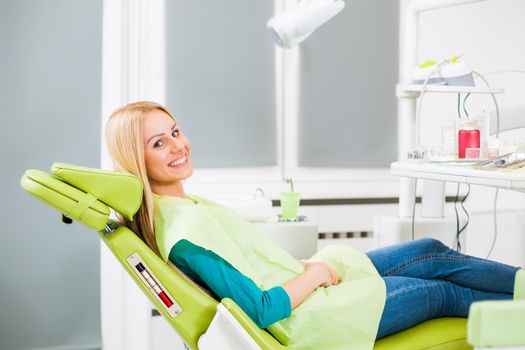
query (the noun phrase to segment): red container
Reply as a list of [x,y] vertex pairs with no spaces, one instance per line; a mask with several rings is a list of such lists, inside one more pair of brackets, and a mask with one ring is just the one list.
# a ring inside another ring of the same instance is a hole
[[476,129],[474,130],[459,130],[458,135],[458,154],[459,158],[465,158],[466,154],[466,148],[480,148],[480,131]]

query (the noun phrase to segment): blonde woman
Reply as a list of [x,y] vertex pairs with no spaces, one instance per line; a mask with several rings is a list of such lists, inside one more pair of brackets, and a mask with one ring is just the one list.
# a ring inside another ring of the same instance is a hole
[[232,211],[203,198],[186,194],[182,181],[192,176],[191,147],[178,122],[165,107],[153,102],[136,102],[118,109],[110,116],[106,129],[107,144],[116,169],[138,176],[144,183],[143,204],[132,222],[125,222],[136,233],[164,260],[170,260],[196,282],[209,289],[219,298],[230,297],[262,328],[267,328],[282,343],[296,349],[341,349],[351,343],[355,349],[369,349],[373,347],[374,340],[410,327],[425,320],[437,317],[466,317],[470,303],[479,300],[512,298],[515,275],[518,268],[461,254],[432,239],[423,239],[377,250],[364,254],[346,246],[335,246],[324,249],[306,262],[299,262],[274,245],[252,225]]

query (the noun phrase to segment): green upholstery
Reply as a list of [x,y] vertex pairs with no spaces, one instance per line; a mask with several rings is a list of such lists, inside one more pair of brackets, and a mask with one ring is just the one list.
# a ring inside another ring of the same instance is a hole
[[[22,177],[20,183],[23,188],[37,198],[61,212],[66,216],[72,219],[79,221],[96,230],[100,230],[104,228],[108,221],[110,212],[109,208],[98,200],[92,201],[93,197],[88,195],[83,191],[69,185],[58,178],[48,173],[38,170],[31,169],[26,171]],[[84,202],[87,206],[77,204],[82,203],[82,199],[88,199],[89,202]],[[81,212],[73,212],[74,208],[85,209]]]
[[477,347],[516,347],[525,345],[525,300],[510,300],[506,301],[485,301],[472,304],[469,311],[468,334],[468,342]]
[[514,300],[498,301],[485,301],[472,304],[469,311],[468,332],[468,342],[476,347],[485,348],[491,348],[496,347],[500,348],[511,347],[525,346],[525,270],[518,270],[515,281],[514,296]]
[[[126,227],[116,225],[109,220],[109,207],[119,208],[120,213],[131,219],[141,203],[142,186],[137,179],[129,175],[57,163],[53,168],[54,176],[38,170],[28,170],[21,179],[21,186],[35,196],[65,214],[99,231],[99,235],[118,260],[159,311],[183,339],[190,349],[197,349],[198,339],[207,329],[216,311],[217,301],[197,287],[173,266],[167,264],[160,258],[136,235]],[[466,343],[466,319],[451,319],[430,320],[410,329],[377,341],[374,350],[403,350],[420,349],[449,350],[472,349]],[[137,274],[126,260],[135,253],[139,254],[141,259],[183,310],[174,317],[168,313],[150,288]],[[288,348],[282,345],[266,331],[258,328],[232,300],[226,299],[221,301],[263,350],[283,350]],[[117,227],[113,232],[103,231],[104,227]]]
[[376,342],[374,350],[412,350],[421,349],[444,350],[456,350],[463,349],[468,350],[473,348],[466,342],[467,330],[467,319],[463,318],[440,318],[424,322],[402,332],[383,338]]
[[140,180],[132,175],[59,163],[55,163],[51,169],[55,176],[42,171],[33,169],[27,170],[21,179],[21,186],[30,193],[61,212],[67,217],[83,223],[96,230],[102,230],[108,222],[110,212],[109,206],[131,221],[134,215],[141,205],[143,188]]
[[52,173],[77,188],[91,194],[128,219],[132,221],[134,215],[138,210],[142,202],[143,185],[141,181],[135,176],[128,174],[76,166],[62,163],[55,163],[52,167]]

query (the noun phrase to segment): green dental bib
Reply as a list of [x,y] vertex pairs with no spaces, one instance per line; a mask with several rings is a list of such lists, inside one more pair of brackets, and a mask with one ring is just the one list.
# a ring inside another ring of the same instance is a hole
[[[340,281],[339,285],[326,288],[319,288],[294,310],[289,318],[274,323],[268,329],[281,343],[295,350],[312,349],[332,350],[341,349],[351,350],[372,349],[385,300],[385,287],[383,281],[366,255],[348,246],[334,245],[323,249],[312,257],[309,261],[324,261],[336,271]],[[300,263],[266,237],[259,229],[232,210],[200,197],[192,196],[185,198],[155,195],[155,223],[156,239],[163,259],[167,260],[171,249],[175,243],[184,238],[193,243],[215,252],[252,280],[262,289],[268,289],[292,279],[304,271]]]

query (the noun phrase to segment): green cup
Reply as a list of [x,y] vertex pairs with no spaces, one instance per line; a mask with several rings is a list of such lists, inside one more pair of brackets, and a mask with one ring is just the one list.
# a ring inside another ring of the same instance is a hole
[[280,196],[281,208],[281,215],[283,219],[296,219],[300,201],[300,192],[281,192]]

